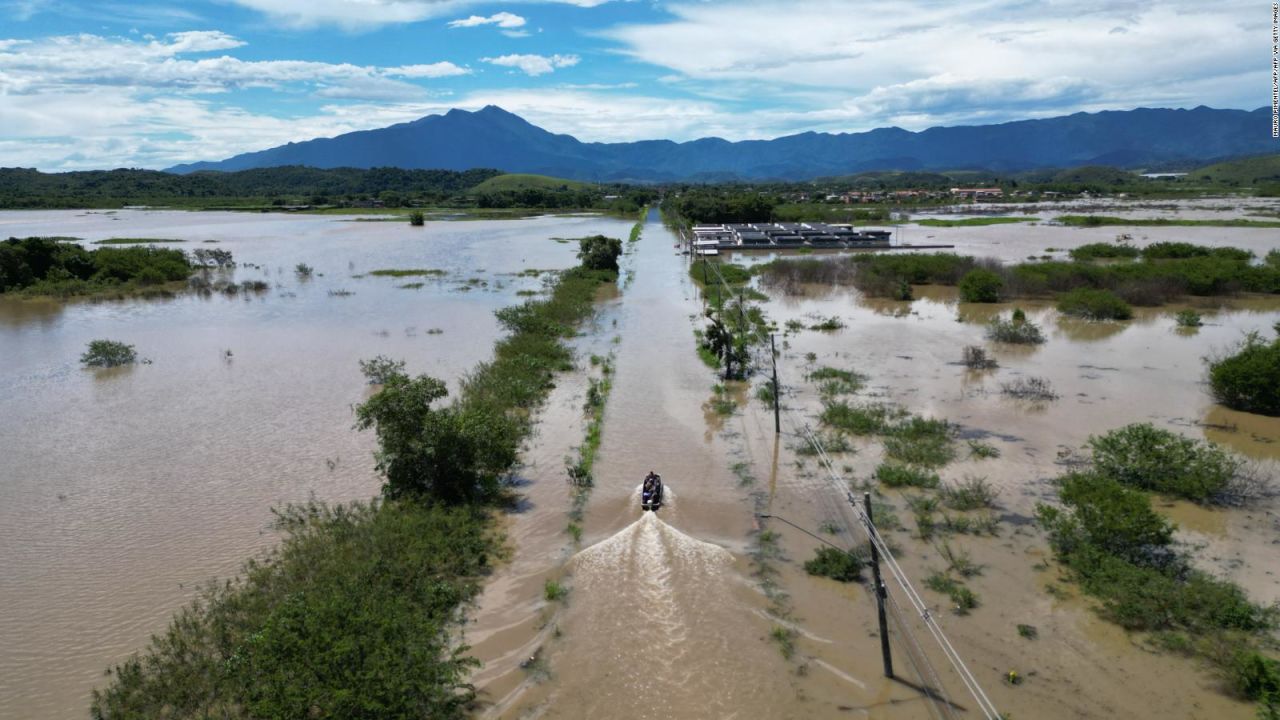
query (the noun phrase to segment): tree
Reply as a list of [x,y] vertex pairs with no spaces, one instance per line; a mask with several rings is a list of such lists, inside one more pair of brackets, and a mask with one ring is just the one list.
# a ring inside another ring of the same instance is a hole
[[498,409],[477,403],[436,408],[431,405],[447,396],[447,389],[443,381],[424,375],[412,378],[397,372],[386,378],[382,389],[356,409],[358,429],[374,428],[378,439],[377,468],[384,476],[383,494],[389,499],[414,498],[433,500],[452,505],[483,502],[492,499],[499,489],[500,477],[516,460],[517,443],[507,441],[515,431],[514,422]]
[[964,302],[983,303],[994,303],[1000,301],[1004,283],[1002,278],[993,271],[982,268],[977,268],[966,273],[959,282],[960,299]]
[[602,235],[596,235],[579,239],[580,248],[577,256],[583,268],[589,270],[603,270],[616,272],[619,268],[618,263],[618,258],[622,252],[622,243],[620,239],[607,237]]
[[1280,416],[1280,338],[1267,343],[1256,334],[1250,334],[1234,354],[1211,361],[1209,368],[1209,383],[1215,399],[1222,404],[1237,410],[1272,416]]
[[130,364],[136,362],[136,352],[133,345],[111,340],[100,339],[91,341],[88,345],[87,351],[81,356],[80,361],[87,366],[108,368],[126,364]]

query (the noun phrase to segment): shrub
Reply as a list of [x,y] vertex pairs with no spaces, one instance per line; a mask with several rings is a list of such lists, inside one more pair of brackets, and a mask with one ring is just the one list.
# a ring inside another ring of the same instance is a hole
[[1069,254],[1072,259],[1079,261],[1095,259],[1115,259],[1119,258],[1130,259],[1138,257],[1140,252],[1137,248],[1126,244],[1101,242],[1086,244],[1071,250]]
[[109,368],[136,362],[137,358],[134,346],[121,342],[102,339],[90,341],[85,353],[80,357],[80,362],[87,366]]
[[814,557],[804,563],[804,569],[809,575],[825,577],[844,583],[854,582],[861,579],[861,574],[865,565],[864,560],[853,552],[848,552],[825,546],[818,547]]
[[425,214],[420,210],[414,210],[409,215],[409,222],[411,226],[420,227],[425,225]]
[[954,458],[955,452],[953,440],[954,429],[946,420],[928,419],[917,416],[909,416],[888,428],[884,444],[886,456],[900,461],[925,467],[937,467],[947,464]]
[[1199,327],[1203,324],[1201,315],[1193,310],[1188,309],[1177,312],[1175,316],[1175,321],[1178,326],[1183,327]]
[[998,367],[998,362],[993,358],[988,357],[985,349],[979,346],[972,346],[966,346],[963,350],[962,364],[971,369],[976,370],[981,370],[992,369]]
[[578,257],[582,268],[588,270],[617,272],[618,268],[618,258],[622,252],[622,244],[621,240],[600,235],[580,238]]
[[1126,320],[1132,318],[1132,309],[1126,302],[1111,291],[1085,288],[1078,288],[1061,295],[1057,307],[1059,311],[1067,315],[1093,320]]
[[902,487],[935,488],[939,486],[940,480],[938,475],[918,468],[894,463],[883,463],[876,468],[875,477],[884,486],[897,488]]
[[965,511],[993,507],[997,493],[985,478],[980,477],[966,476],[963,481],[953,486],[947,486],[943,488],[940,494],[943,503],[954,510]]
[[1280,338],[1268,344],[1252,333],[1232,354],[1212,360],[1209,364],[1209,382],[1212,394],[1216,401],[1233,409],[1270,416],[1280,416]]
[[1042,402],[1058,399],[1058,395],[1053,389],[1048,378],[1020,376],[1011,382],[1001,383],[1001,393],[1015,398]]
[[1004,285],[1002,277],[989,269],[977,268],[966,273],[960,280],[958,285],[961,301],[975,303],[994,303],[1000,301]]
[[1020,322],[1016,320],[1003,320],[997,317],[988,324],[986,334],[987,338],[994,341],[1015,344],[1040,344],[1045,342],[1045,338],[1038,325],[1028,321]]
[[878,435],[886,431],[890,424],[903,416],[904,411],[891,405],[875,404],[852,405],[844,401],[826,403],[821,418],[822,423],[856,435]]
[[295,274],[301,279],[308,279],[312,277],[314,270],[312,267],[305,263],[298,263],[295,267]]
[[1092,450],[1095,470],[1101,475],[1128,486],[1181,497],[1198,502],[1208,502],[1227,489],[1240,467],[1240,462],[1214,445],[1190,439],[1175,433],[1145,423],[1131,425],[1089,439],[1088,444]]

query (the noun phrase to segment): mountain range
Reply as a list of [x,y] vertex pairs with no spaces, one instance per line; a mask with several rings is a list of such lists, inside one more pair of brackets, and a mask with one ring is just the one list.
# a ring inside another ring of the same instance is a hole
[[292,165],[326,168],[349,167],[465,170],[482,167],[592,181],[651,181],[798,180],[876,170],[916,171],[982,169],[1004,172],[1097,164],[1133,168],[1181,162],[1191,163],[1272,152],[1280,146],[1271,136],[1268,108],[1251,111],[1207,108],[1106,111],[977,126],[936,127],[916,132],[893,127],[855,133],[804,133],[767,140],[729,141],[713,137],[684,142],[658,140],[618,143],[584,143],[569,135],[551,133],[497,106],[471,112],[457,109],[389,127],[288,144],[215,162],[200,162],[172,167],[169,172],[226,171]]

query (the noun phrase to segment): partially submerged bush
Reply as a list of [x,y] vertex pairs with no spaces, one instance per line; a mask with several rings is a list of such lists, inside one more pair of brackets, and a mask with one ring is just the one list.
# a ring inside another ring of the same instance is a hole
[[1045,338],[1039,326],[1029,321],[1024,320],[1019,323],[1017,315],[1021,310],[1015,310],[1014,319],[1006,320],[997,317],[988,324],[986,334],[988,338],[994,341],[1016,344],[1040,344],[1045,342]]
[[973,303],[993,303],[1000,302],[1004,285],[1003,277],[988,269],[982,268],[976,268],[966,273],[960,280],[958,285],[961,301]]
[[1058,310],[1064,314],[1091,320],[1126,320],[1132,318],[1132,310],[1128,303],[1111,291],[1086,288],[1077,288],[1062,295],[1057,305]]
[[988,356],[986,350],[979,346],[971,345],[965,347],[963,351],[962,364],[971,369],[976,370],[981,370],[992,369],[998,367],[998,363],[995,359]]
[[85,366],[109,368],[136,362],[137,356],[134,346],[123,342],[101,339],[90,341],[86,351],[79,359]]
[[817,549],[814,557],[804,563],[804,570],[811,575],[825,577],[844,583],[854,582],[860,580],[865,563],[862,558],[853,552],[847,552],[824,546]]
[[897,488],[902,487],[935,488],[939,486],[941,480],[937,474],[913,467],[894,463],[883,463],[876,468],[875,477],[883,486]]
[[941,494],[942,502],[953,510],[965,511],[993,507],[997,492],[984,477],[966,476],[961,482],[943,487]]
[[409,215],[409,222],[411,226],[420,227],[425,226],[425,214],[420,210],[412,210]]
[[1095,470],[1100,474],[1128,486],[1181,497],[1198,502],[1208,502],[1226,489],[1240,468],[1239,461],[1213,444],[1194,440],[1146,423],[1130,425],[1089,439],[1088,444],[1092,450]]
[[578,257],[583,268],[587,270],[599,270],[616,272],[619,268],[618,259],[622,252],[622,243],[620,239],[599,235],[580,238]]
[[1231,354],[1211,360],[1209,364],[1209,385],[1216,401],[1233,409],[1270,416],[1280,416],[1280,339],[1267,343],[1256,334],[1250,334]]
[[1047,378],[1035,376],[1021,376],[1010,382],[1001,383],[1001,393],[1019,399],[1043,402],[1058,399],[1058,395],[1053,389],[1051,383]]
[[1177,312],[1175,316],[1175,322],[1180,327],[1199,327],[1203,324],[1201,315],[1197,312],[1193,310],[1188,309]]

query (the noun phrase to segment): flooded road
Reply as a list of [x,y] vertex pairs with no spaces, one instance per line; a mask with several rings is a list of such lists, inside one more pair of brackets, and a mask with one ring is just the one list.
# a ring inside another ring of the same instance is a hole
[[[519,689],[513,681],[485,717],[618,718],[870,717],[879,718],[981,717],[975,704],[907,607],[901,613],[914,632],[890,630],[900,682],[883,679],[873,602],[865,587],[810,577],[800,567],[819,544],[812,536],[778,520],[765,522],[780,544],[762,564],[756,512],[764,511],[847,546],[855,543],[842,483],[868,480],[883,455],[877,442],[861,442],[832,458],[841,480],[828,479],[789,420],[775,438],[772,414],[753,395],[763,376],[730,391],[739,408],[727,419],[707,410],[715,377],[695,355],[692,333],[702,306],[666,231],[650,221],[635,262],[637,278],[618,306],[618,367],[581,550],[569,557],[564,534],[547,544],[535,594],[544,578],[557,578],[571,589],[564,603],[535,602],[541,611],[520,646],[530,661]],[[996,536],[955,536],[932,542],[918,541],[904,492],[885,490],[886,537],[969,667],[1000,710],[1016,717],[1252,718],[1254,707],[1227,696],[1212,673],[1181,656],[1152,653],[1140,640],[1098,619],[1051,563],[1044,538],[1029,522],[1035,503],[1052,498],[1050,479],[1064,471],[1059,462],[1094,434],[1131,422],[1147,421],[1217,441],[1268,464],[1280,445],[1280,420],[1237,416],[1211,403],[1204,389],[1201,357],[1280,320],[1275,298],[1233,298],[1203,306],[1207,325],[1192,335],[1175,329],[1172,307],[1142,311],[1128,324],[1087,323],[1061,317],[1046,303],[1021,303],[1050,339],[1038,348],[991,345],[982,337],[986,320],[1013,307],[960,305],[952,289],[920,287],[914,304],[869,300],[844,289],[808,288],[798,296],[774,295],[764,308],[774,322],[840,317],[844,330],[778,335],[788,408],[815,428],[820,402],[805,373],[820,364],[854,370],[870,377],[860,398],[898,403],[915,413],[948,419],[961,426],[960,459],[941,470],[945,482],[976,474],[997,487],[1000,526]],[[1202,566],[1239,582],[1260,603],[1280,598],[1280,581],[1271,551],[1280,535],[1280,509],[1273,500],[1249,510],[1210,510],[1174,503],[1156,504],[1182,525],[1184,540],[1203,545]],[[1015,242],[976,244],[1014,231],[1000,227],[933,230],[974,236],[974,254],[1017,260],[1030,245],[1065,248],[1101,239],[1070,228],[1027,228]],[[923,578],[944,566],[939,547],[966,553],[980,569],[967,583],[980,597],[979,607],[964,617],[951,613],[945,596],[923,589]],[[635,507],[638,481],[651,468],[663,474],[678,498],[652,517]],[[1059,399],[1038,405],[1007,399],[1000,384],[1024,376],[1046,376]],[[1262,255],[1278,243],[1251,230],[1193,228],[1194,241],[1248,246]],[[1001,364],[998,370],[973,374],[958,363],[962,346],[985,345]],[[985,460],[968,455],[967,438],[995,446],[1001,457]],[[924,685],[939,687],[950,704],[927,701]],[[1036,640],[1019,637],[1018,624],[1036,628]],[[794,644],[785,658],[778,629]],[[1003,681],[1011,669],[1022,679],[1016,686]],[[925,665],[912,663],[915,642]]]
[[[521,271],[573,266],[577,246],[552,240],[602,233],[625,238],[630,223],[599,217],[546,217],[515,221],[434,223],[415,229],[404,223],[354,222],[338,217],[132,211],[110,215],[69,212],[0,212],[0,236],[171,237],[189,241],[166,247],[218,247],[257,267],[238,267],[234,280],[263,279],[273,288],[262,295],[97,303],[0,300],[0,571],[0,718],[70,718],[86,716],[90,691],[109,665],[144,647],[202,582],[234,574],[241,562],[274,544],[269,507],[310,497],[331,501],[371,498],[379,489],[372,461],[373,436],[354,431],[351,407],[368,396],[357,362],[380,354],[407,360],[407,371],[445,378],[453,389],[463,372],[490,356],[499,329],[491,311],[523,300],[517,292],[540,290],[541,279]],[[77,358],[95,337],[130,342],[151,364],[101,371],[82,370]],[[438,268],[443,277],[373,277],[365,273],[382,268]],[[297,262],[316,268],[310,281],[295,276]]]

